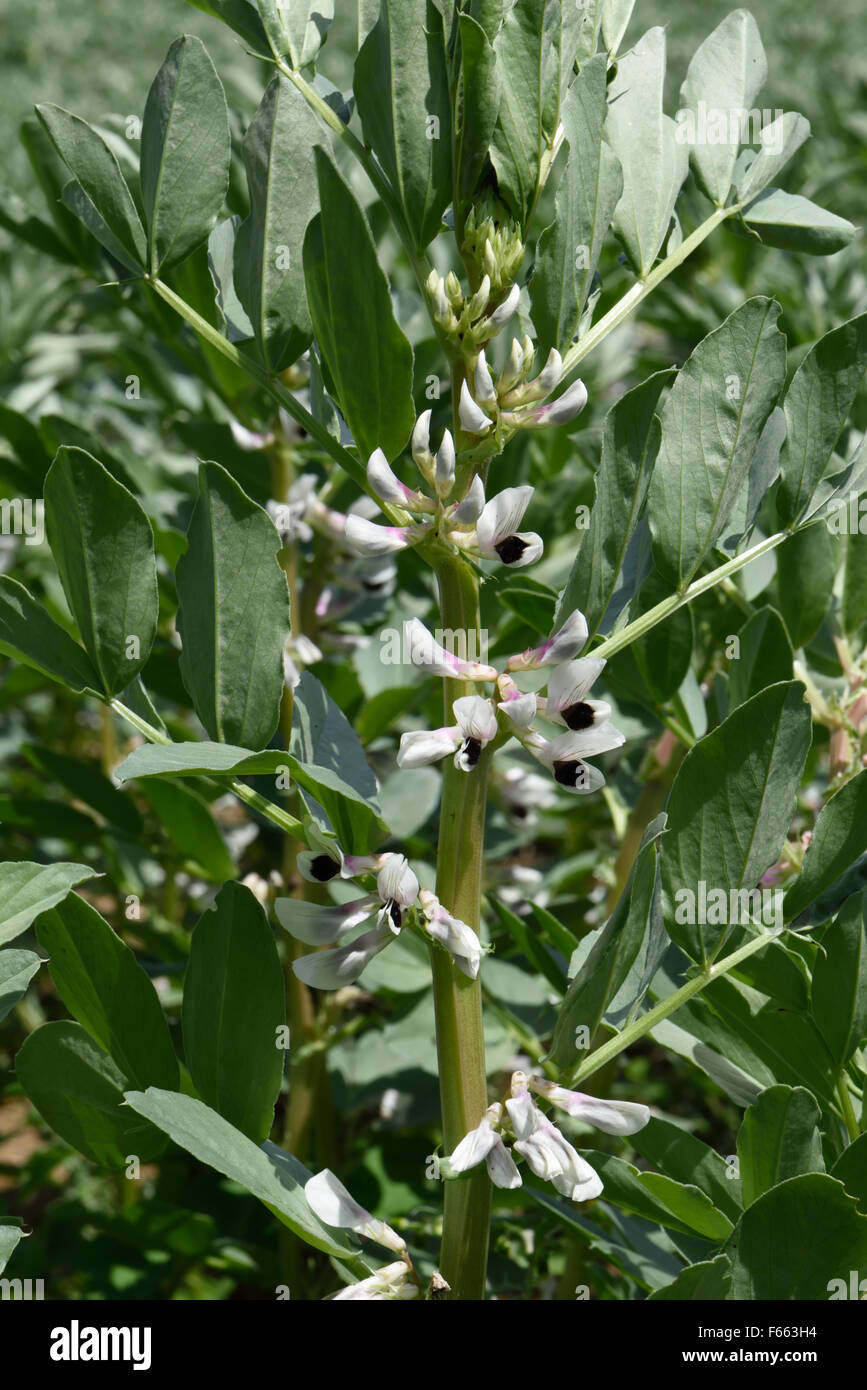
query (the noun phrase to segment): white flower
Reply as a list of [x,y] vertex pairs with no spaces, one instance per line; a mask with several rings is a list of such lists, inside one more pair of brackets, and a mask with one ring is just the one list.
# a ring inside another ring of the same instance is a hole
[[323,946],[338,940],[371,916],[380,906],[379,900],[371,894],[347,903],[324,905],[293,898],[280,898],[275,901],[275,914],[279,923],[293,938],[312,946]]
[[551,1181],[557,1190],[575,1202],[584,1202],[599,1196],[603,1189],[603,1183],[596,1171],[577,1152],[554,1125],[543,1118],[535,1129],[526,1138],[516,1140],[514,1147],[525,1159],[535,1175],[544,1180]]
[[484,747],[498,733],[496,715],[491,701],[477,696],[464,696],[453,702],[453,711],[457,722],[455,726],[431,731],[413,731],[402,735],[397,760],[400,767],[416,767],[437,761],[454,751],[454,765],[464,771],[468,771],[476,765]]
[[651,1117],[649,1107],[639,1103],[607,1100],[568,1090],[547,1079],[531,1076],[528,1080],[529,1087],[553,1104],[565,1110],[569,1115],[610,1134],[621,1136],[628,1136],[636,1133],[648,1124]]
[[475,434],[484,434],[491,428],[493,423],[471,396],[465,379],[462,384],[459,406],[459,417],[462,428],[468,433]]
[[479,1126],[464,1137],[449,1158],[449,1168],[452,1173],[460,1173],[468,1170],[484,1161],[492,1181],[496,1186],[503,1188],[514,1188],[521,1185],[520,1175],[495,1126],[500,1123],[502,1116],[502,1106],[496,1103],[488,1109]]
[[404,1301],[416,1298],[419,1294],[417,1283],[411,1282],[411,1272],[408,1265],[402,1260],[383,1267],[367,1278],[348,1286],[333,1296],[330,1301],[366,1300],[371,1301],[399,1300]]
[[477,401],[484,404],[496,404],[497,395],[492,376],[488,367],[484,348],[479,354],[474,371],[474,394]]
[[382,449],[377,448],[368,461],[366,472],[368,481],[373,491],[385,502],[413,510],[426,510],[432,507],[430,500],[401,482],[391,467]]
[[360,554],[367,556],[378,556],[397,552],[408,547],[421,538],[420,528],[411,526],[399,527],[378,525],[358,515],[351,514],[346,517],[343,532],[344,537],[348,545]]
[[436,896],[428,890],[422,890],[419,897],[426,920],[428,933],[448,951],[461,971],[471,979],[477,978],[482,954],[481,943],[477,934],[469,925],[451,915],[440,903]]
[[430,426],[432,411],[428,408],[417,420],[413,430],[411,441],[411,450],[414,460],[422,473],[426,476],[434,464],[433,456],[430,450]]
[[535,490],[530,485],[505,489],[486,504],[476,524],[476,541],[474,549],[485,558],[498,559],[504,564],[514,567],[522,567],[537,560],[543,552],[543,542],[536,533],[521,533],[518,529]]
[[314,821],[309,821],[306,827],[310,848],[299,853],[297,857],[297,867],[302,876],[310,882],[325,883],[338,876],[347,879],[355,877],[359,874],[378,867],[380,859],[370,856],[344,856],[335,836],[323,834]]
[[585,757],[599,754],[621,746],[626,737],[607,720],[598,726],[581,732],[570,732],[549,741],[535,732],[521,739],[524,745],[533,756],[551,768],[556,782],[566,789],[581,794],[595,792],[605,784],[604,776],[599,770],[584,761]]
[[562,425],[573,420],[585,407],[588,397],[584,383],[579,378],[557,400],[516,417],[516,421],[523,428],[543,428]]
[[455,447],[451,432],[447,428],[444,432],[441,444],[434,461],[434,485],[438,496],[441,500],[445,500],[451,492],[454,485],[456,460]]
[[605,701],[586,699],[588,692],[606,665],[604,659],[590,656],[557,666],[549,678],[546,697],[540,708],[547,718],[555,722],[565,724],[571,731],[581,731],[597,726],[611,715],[611,707]]
[[491,322],[495,333],[500,331],[516,312],[520,297],[520,287],[515,283],[511,288],[506,298],[490,317]]
[[506,664],[507,671],[514,671],[534,669],[546,665],[568,661],[577,656],[587,642],[588,628],[584,615],[576,608],[560,629],[538,647],[526,650],[520,654],[509,658]]
[[309,1205],[315,1214],[324,1224],[337,1228],[350,1230],[397,1253],[402,1253],[406,1248],[406,1242],[385,1223],[376,1219],[355,1200],[331,1170],[324,1169],[306,1181],[304,1192]]
[[410,654],[411,661],[429,673],[443,677],[476,681],[491,681],[496,679],[497,673],[494,668],[454,656],[438,643],[420,620],[415,618],[404,623],[404,643]]
[[485,493],[484,484],[481,476],[476,473],[463,500],[449,512],[449,522],[460,527],[466,526],[471,527],[475,525],[485,506]]
[[323,990],[336,990],[357,980],[371,960],[394,939],[390,925],[381,925],[362,935],[345,947],[308,954],[295,960],[292,968],[296,976],[311,987]]
[[394,934],[398,934],[402,926],[404,910],[415,903],[419,890],[418,880],[404,856],[397,854],[389,854],[377,877],[377,890],[383,905],[379,915],[379,922],[385,922]]

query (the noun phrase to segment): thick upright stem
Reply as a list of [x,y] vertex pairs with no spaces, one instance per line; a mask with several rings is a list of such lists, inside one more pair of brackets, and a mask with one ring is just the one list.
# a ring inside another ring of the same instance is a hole
[[[433,979],[444,1142],[445,1151],[450,1154],[463,1136],[478,1125],[488,1107],[480,984],[465,977],[442,951],[432,951]],[[478,931],[479,925],[488,760],[483,754],[477,766],[466,774],[447,762],[444,776],[438,852],[437,893],[444,907]],[[492,1187],[484,1166],[467,1179],[446,1183],[441,1273],[450,1286],[452,1299],[477,1300],[484,1298]],[[477,582],[472,572],[459,558],[445,557],[437,565],[443,630],[467,635],[468,655],[478,659],[479,617]],[[452,701],[473,690],[468,682],[447,681],[445,691],[446,723],[453,724]]]

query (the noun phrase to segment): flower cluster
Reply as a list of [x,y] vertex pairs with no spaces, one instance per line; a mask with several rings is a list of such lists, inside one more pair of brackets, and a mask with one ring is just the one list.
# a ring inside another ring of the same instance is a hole
[[650,1121],[650,1110],[642,1104],[604,1100],[566,1089],[539,1076],[517,1071],[512,1074],[509,1097],[490,1106],[478,1127],[466,1134],[447,1161],[447,1176],[456,1176],[484,1162],[492,1182],[500,1188],[516,1188],[523,1183],[513,1154],[522,1158],[535,1176],[552,1183],[558,1192],[578,1203],[598,1197],[603,1189],[602,1179],[535,1104],[534,1093],[570,1115],[607,1133],[620,1136],[635,1134]]
[[355,982],[372,959],[397,938],[410,916],[423,933],[446,950],[460,970],[472,980],[478,975],[483,947],[472,927],[451,915],[430,890],[420,890],[418,879],[404,856],[391,852],[370,856],[345,856],[333,836],[324,835],[312,821],[307,828],[309,842],[315,847],[298,855],[298,870],[308,881],[323,884],[337,878],[352,880],[375,874],[375,890],[347,902],[325,905],[292,898],[276,899],[275,910],[278,921],[295,939],[316,948],[340,941],[367,923],[369,928],[342,945],[308,954],[292,962],[295,975],[313,988],[333,990]]
[[[610,721],[611,709],[606,702],[589,698],[589,691],[605,666],[605,660],[591,656],[574,659],[586,642],[588,631],[584,616],[576,610],[557,633],[540,646],[510,658],[503,672],[449,655],[416,618],[405,624],[405,637],[414,662],[432,674],[472,681],[496,681],[499,699],[472,695],[457,698],[453,703],[454,725],[428,731],[413,731],[402,735],[397,761],[402,768],[414,768],[453,755],[455,766],[468,773],[477,765],[484,747],[496,739],[513,737],[552,774],[557,784],[580,795],[598,790],[605,783],[603,774],[584,760],[621,746],[626,738]],[[546,694],[520,691],[512,673],[545,667],[554,666],[548,679]],[[567,731],[550,738],[538,724],[539,718]]]

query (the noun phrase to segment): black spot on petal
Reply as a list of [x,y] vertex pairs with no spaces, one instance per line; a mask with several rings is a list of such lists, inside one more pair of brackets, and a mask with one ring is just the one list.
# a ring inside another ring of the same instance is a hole
[[583,787],[587,785],[587,776],[585,765],[580,761],[554,761],[553,768],[555,780],[561,785],[572,788]]
[[392,900],[388,903],[387,908],[393,924],[395,928],[399,930],[401,928],[403,915],[402,910],[398,904]]
[[501,561],[507,565],[515,564],[521,558],[528,547],[527,543],[518,536],[514,535],[506,538],[496,545],[495,549]]
[[595,712],[590,704],[580,701],[565,708],[560,712],[568,728],[574,731],[585,730],[593,725],[595,717]]
[[319,882],[327,882],[334,878],[340,871],[340,865],[328,855],[322,854],[313,859],[310,866],[310,871],[314,879]]
[[480,740],[473,738],[467,738],[463,743],[461,751],[462,761],[469,766],[474,766],[478,763],[482,750],[482,746]]

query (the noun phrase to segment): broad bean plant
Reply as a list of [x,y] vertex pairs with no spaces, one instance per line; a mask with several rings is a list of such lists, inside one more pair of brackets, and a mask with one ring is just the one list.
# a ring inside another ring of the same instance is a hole
[[[810,128],[804,116],[759,105],[769,73],[756,19],[736,9],[699,46],[666,113],[666,33],[617,0],[359,0],[350,91],[328,78],[334,0],[195,0],[233,32],[259,107],[236,111],[200,38],[175,38],[138,114],[92,124],[46,98],[22,132],[45,207],[6,201],[2,224],[66,277],[61,317],[85,335],[91,311],[112,337],[113,368],[76,420],[59,395],[2,404],[4,529],[20,536],[0,581],[0,653],[31,724],[13,745],[0,898],[0,1002],[22,1024],[14,1081],[62,1148],[144,1203],[178,1151],[260,1202],[254,1245],[275,1249],[275,1297],[394,1300],[505,1297],[780,1300],[855,1297],[867,1270],[867,700],[867,544],[859,494],[867,485],[860,384],[867,362],[867,313],[812,335],[767,293],[719,295],[717,271],[734,233],[753,284],[767,266],[845,253],[854,225],[783,185]],[[653,316],[673,284],[705,328],[678,336]],[[27,1228],[15,1217],[0,1224],[0,1255],[23,1270]],[[671,1108],[655,1077],[678,1077]]]

